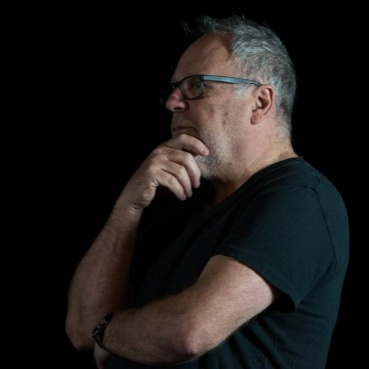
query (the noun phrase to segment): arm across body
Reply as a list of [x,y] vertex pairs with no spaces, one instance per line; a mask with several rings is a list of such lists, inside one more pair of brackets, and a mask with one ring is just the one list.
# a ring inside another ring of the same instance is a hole
[[128,309],[117,312],[105,330],[104,339],[104,345],[109,351],[137,362],[152,365],[176,364],[194,359],[219,345],[234,331],[269,306],[277,296],[278,291],[251,269],[237,261],[226,256],[217,255],[211,258],[196,283],[187,289],[176,295],[163,298],[137,309]]
[[74,346],[79,349],[91,349],[95,347],[95,358],[99,368],[103,367],[108,354],[95,345],[92,336],[92,329],[107,312],[117,311],[106,328],[104,334],[104,346],[108,351],[138,362],[150,364],[174,364],[188,361],[196,358],[220,344],[234,331],[271,304],[277,292],[262,278],[251,269],[237,261],[225,256],[215,256],[211,258],[196,283],[181,293],[158,300],[140,308],[131,308],[129,302],[129,271],[135,244],[137,230],[144,210],[154,198],[158,187],[168,188],[179,200],[184,200],[192,195],[192,188],[200,185],[200,171],[194,157],[198,155],[207,155],[207,148],[196,138],[183,134],[172,139],[156,148],[136,171],[126,185],[104,227],[77,267],[69,290],[66,326],[67,333]]

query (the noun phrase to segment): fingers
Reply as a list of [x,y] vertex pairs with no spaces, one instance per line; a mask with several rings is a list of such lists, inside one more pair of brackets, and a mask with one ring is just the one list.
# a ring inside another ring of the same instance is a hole
[[183,157],[192,155],[184,152],[182,158],[176,153],[170,153],[168,149],[164,150],[160,150],[153,152],[149,159],[149,164],[145,175],[149,183],[151,183],[155,188],[162,186],[167,188],[176,195],[179,199],[184,200],[192,195],[192,187],[198,187],[200,182],[200,173],[198,169],[195,165],[191,164],[191,159],[187,159]]
[[182,150],[190,153],[194,155],[194,156],[199,155],[205,156],[209,154],[209,150],[202,141],[195,137],[186,134],[182,134],[162,144],[161,146],[166,146],[171,147],[175,149]]
[[108,351],[104,350],[101,348],[96,344],[95,343],[94,350],[94,354],[95,362],[97,366],[98,369],[104,369],[106,363],[111,355]]
[[125,192],[131,200],[130,201],[135,209],[142,209],[150,204],[155,195],[158,187],[163,186],[173,193],[179,200],[184,200],[192,196],[192,189],[200,186],[201,173],[194,157],[198,155],[204,156],[208,155],[208,149],[200,140],[185,133],[158,146],[141,165],[131,179],[126,187]]
[[204,156],[208,155],[208,150],[204,143],[195,137],[183,134],[170,140],[161,145],[152,153],[154,160],[154,167],[157,159],[157,164],[162,170],[160,179],[161,180],[160,184],[170,189],[175,195],[181,199],[184,199],[192,195],[192,188],[196,188],[200,186],[200,182],[201,172],[193,156],[200,155]]

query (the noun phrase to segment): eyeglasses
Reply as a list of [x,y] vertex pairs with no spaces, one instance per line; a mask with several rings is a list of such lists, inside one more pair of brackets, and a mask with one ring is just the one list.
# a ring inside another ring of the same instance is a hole
[[160,102],[164,104],[170,95],[175,89],[179,87],[181,92],[183,96],[186,100],[193,100],[198,99],[202,97],[204,93],[205,81],[210,81],[231,84],[250,84],[260,86],[261,84],[255,81],[247,79],[233,77],[212,75],[194,75],[192,76],[188,76],[177,82],[173,82],[171,83],[163,89],[160,95]]

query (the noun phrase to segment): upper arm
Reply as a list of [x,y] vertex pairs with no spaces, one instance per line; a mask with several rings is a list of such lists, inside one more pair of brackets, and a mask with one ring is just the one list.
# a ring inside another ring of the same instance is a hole
[[254,271],[238,261],[226,256],[218,255],[212,257],[208,262],[195,285],[191,287],[192,291],[192,295],[197,301],[194,305],[192,319],[188,320],[191,324],[191,328],[197,332],[196,341],[201,345],[209,346],[203,348],[204,351],[213,348],[227,338],[231,333],[268,307],[274,300],[279,292],[270,284],[258,274]]

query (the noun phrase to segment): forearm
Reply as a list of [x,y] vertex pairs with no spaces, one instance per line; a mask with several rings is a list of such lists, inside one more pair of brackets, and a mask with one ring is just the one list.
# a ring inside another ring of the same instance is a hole
[[189,361],[201,355],[196,346],[195,338],[197,333],[195,329],[190,328],[195,321],[194,312],[189,309],[190,304],[184,303],[184,296],[173,296],[149,304],[143,307],[135,309],[128,309],[117,312],[105,330],[103,342],[105,347],[111,352],[129,359],[133,361],[142,363],[148,365],[173,365]]
[[220,307],[214,290],[215,286],[199,281],[190,287],[175,295],[168,296],[150,303],[140,308],[123,310],[116,313],[106,329],[104,334],[103,343],[109,351],[134,361],[149,365],[174,365],[195,359],[217,346],[234,328],[233,324],[219,324],[218,320],[222,320]]
[[137,227],[140,219],[140,214],[134,210],[122,207],[114,209],[102,230],[79,264],[72,279],[68,296],[68,308],[66,324],[66,331],[73,344],[79,349],[92,348],[93,344],[91,333],[93,327],[101,316],[107,312],[127,306],[129,289],[128,276],[135,240]]

